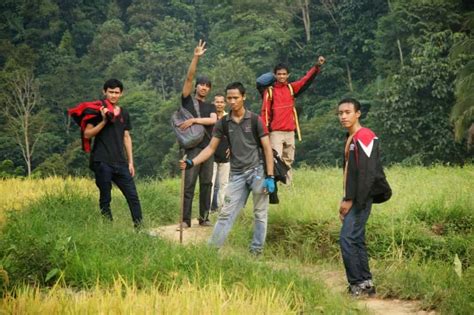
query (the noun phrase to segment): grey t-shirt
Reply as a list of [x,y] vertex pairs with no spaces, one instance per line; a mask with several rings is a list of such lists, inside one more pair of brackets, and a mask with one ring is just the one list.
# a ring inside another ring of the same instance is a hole
[[[225,116],[216,123],[213,132],[214,137],[221,139],[224,134],[222,121],[226,119],[228,124],[229,138],[231,149],[231,154],[230,163],[232,172],[240,173],[252,168],[257,167],[262,161],[260,150],[260,144],[256,142],[252,129],[251,118],[252,113],[246,109],[243,119],[238,123],[234,122],[231,118],[231,113]],[[258,120],[257,129],[258,138],[262,138],[268,134],[265,130],[262,122],[259,116]]]

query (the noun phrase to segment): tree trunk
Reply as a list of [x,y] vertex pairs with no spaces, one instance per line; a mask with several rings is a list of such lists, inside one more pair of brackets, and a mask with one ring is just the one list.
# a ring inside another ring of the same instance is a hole
[[351,73],[351,69],[348,62],[346,62],[345,65],[346,65],[347,77],[348,83],[348,87],[350,92],[353,92],[352,78]]
[[298,0],[299,5],[301,9],[302,14],[302,18],[305,30],[306,40],[308,42],[310,42],[311,36],[311,24],[309,12],[309,0]]

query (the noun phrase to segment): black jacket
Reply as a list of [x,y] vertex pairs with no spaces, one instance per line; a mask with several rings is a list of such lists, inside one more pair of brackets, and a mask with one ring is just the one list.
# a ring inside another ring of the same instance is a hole
[[[391,197],[392,191],[386,179],[381,162],[380,155],[379,139],[369,128],[360,128],[354,135],[349,146],[347,169],[347,176],[344,189],[344,200],[353,200],[353,205],[360,209],[364,209],[371,198],[374,203],[380,203],[386,201]],[[346,165],[346,153],[344,156],[344,165]]]

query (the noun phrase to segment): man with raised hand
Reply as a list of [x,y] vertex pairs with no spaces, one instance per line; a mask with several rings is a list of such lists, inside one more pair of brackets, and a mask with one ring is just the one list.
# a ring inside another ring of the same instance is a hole
[[233,82],[226,87],[226,99],[231,108],[231,112],[216,123],[210,144],[197,156],[192,159],[180,160],[180,168],[189,170],[209,159],[215,152],[223,136],[228,138],[231,150],[230,164],[231,168],[230,180],[225,192],[224,205],[220,212],[209,243],[210,245],[218,248],[222,246],[232,227],[237,216],[246,203],[248,196],[252,192],[254,208],[254,228],[253,237],[249,249],[252,254],[257,255],[262,254],[266,236],[269,200],[268,193],[272,193],[275,188],[273,169],[273,155],[267,132],[259,116],[251,112],[244,107],[244,103],[246,96],[244,86],[239,82]]
[[[211,89],[211,81],[205,76],[201,76],[197,77],[193,92],[193,80],[199,59],[204,55],[206,43],[200,40],[194,51],[193,57],[187,73],[182,92],[182,106],[191,113],[194,117],[184,122],[179,128],[185,129],[194,124],[200,124],[204,126],[206,130],[206,134],[201,142],[196,147],[185,150],[186,157],[189,159],[196,157],[209,143],[213,126],[217,120],[217,116],[213,105],[205,101]],[[210,206],[211,198],[213,163],[213,158],[211,157],[197,167],[185,172],[183,221],[177,229],[191,227],[192,205],[196,183],[199,176],[199,225],[205,227],[212,226],[208,218]]]
[[281,158],[290,169],[287,174],[287,183],[290,183],[292,179],[292,173],[291,168],[295,158],[295,130],[300,141],[301,137],[295,103],[295,97],[297,97],[309,87],[325,62],[324,56],[319,56],[317,61],[304,76],[295,81],[289,82],[288,80],[290,76],[289,69],[287,65],[280,63],[274,67],[274,75],[276,82],[264,90],[263,95],[263,101],[261,111],[261,116],[270,132],[270,140],[272,148],[277,151]]

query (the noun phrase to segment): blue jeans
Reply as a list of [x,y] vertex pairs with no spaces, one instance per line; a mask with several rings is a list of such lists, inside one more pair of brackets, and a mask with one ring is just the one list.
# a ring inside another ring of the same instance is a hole
[[353,285],[362,283],[363,281],[372,279],[372,275],[369,268],[367,251],[365,241],[365,227],[371,211],[372,200],[369,200],[365,209],[357,209],[354,205],[344,219],[340,234],[340,246],[346,274],[349,284]]
[[100,193],[99,203],[101,212],[104,216],[111,220],[113,219],[111,209],[110,210],[111,196],[112,182],[114,182],[124,195],[128,203],[134,225],[138,227],[141,223],[142,219],[141,207],[138,195],[134,181],[126,164],[113,165],[103,162],[94,162],[94,168],[96,184],[99,189]]
[[248,170],[243,173],[231,173],[229,183],[226,189],[223,208],[219,214],[218,219],[209,242],[209,245],[221,248],[232,227],[239,212],[244,208],[250,192],[252,191],[254,207],[254,229],[252,241],[250,247],[250,251],[256,253],[262,253],[266,236],[269,200],[268,195],[263,192],[264,174],[263,165],[259,165],[258,167]]

